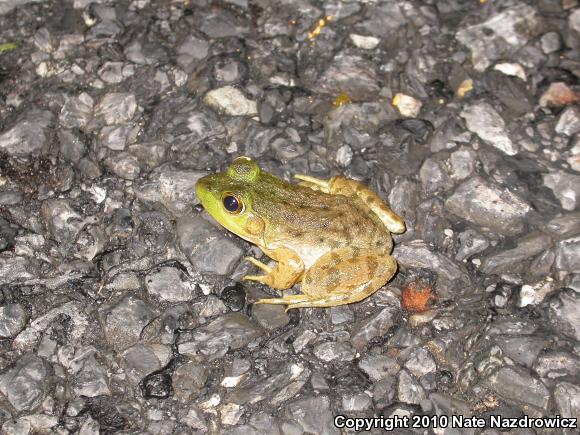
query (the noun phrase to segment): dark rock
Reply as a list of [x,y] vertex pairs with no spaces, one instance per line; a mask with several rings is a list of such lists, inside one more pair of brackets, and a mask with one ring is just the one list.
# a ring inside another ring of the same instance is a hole
[[194,267],[200,271],[224,275],[229,274],[240,260],[243,254],[242,249],[229,237],[224,232],[202,217],[198,215],[187,215],[179,219],[177,223],[177,235],[181,251],[187,256]]
[[283,306],[260,304],[256,304],[252,306],[252,318],[255,319],[258,324],[267,330],[271,331],[283,327],[289,323],[290,319]]
[[566,382],[562,382],[557,385],[554,391],[554,398],[559,415],[564,418],[575,418],[577,421],[580,417],[580,388],[576,385]]
[[196,285],[189,280],[182,272],[175,268],[171,267],[163,267],[153,271],[145,277],[145,285],[149,293],[158,297],[163,301],[175,302],[188,301],[194,297],[196,289]]
[[127,422],[127,417],[122,414],[118,408],[114,400],[109,396],[100,396],[87,399],[87,409],[92,418],[98,422],[100,430],[111,431],[118,431],[126,428]]
[[333,414],[330,406],[330,402],[327,396],[318,396],[316,397],[307,397],[292,402],[285,407],[285,414],[287,418],[297,423],[299,430],[308,433],[314,433],[323,435],[338,434],[341,432],[333,425]]
[[502,367],[491,375],[485,380],[485,384],[488,386],[507,402],[516,405],[529,407],[530,411],[534,414],[545,415],[550,397],[550,392],[542,382],[531,375],[529,372],[522,368],[512,367]]
[[534,256],[549,248],[551,244],[551,237],[542,233],[531,233],[518,240],[516,248],[504,250],[486,257],[482,260],[481,271],[487,274],[524,273],[529,270],[530,262]]
[[374,99],[379,91],[378,77],[374,65],[362,57],[354,55],[338,54],[317,82],[315,86],[318,91],[334,94],[339,90],[346,93],[350,98],[356,101]]
[[483,71],[495,60],[511,55],[527,43],[529,39],[540,33],[542,28],[542,21],[535,8],[526,4],[515,2],[511,7],[492,15],[483,22],[467,26],[457,32],[456,37],[459,41],[471,50],[472,63],[477,71]]
[[389,306],[384,308],[372,315],[355,324],[352,330],[350,340],[353,346],[358,350],[363,349],[373,338],[383,336],[398,322],[400,314],[400,307]]
[[179,353],[195,358],[202,358],[213,360],[221,357],[227,353],[230,349],[235,350],[246,346],[250,343],[264,334],[264,330],[254,323],[247,317],[240,313],[230,313],[215,320],[207,325],[200,327],[188,334],[181,337],[178,346]]
[[150,399],[154,398],[159,399],[165,399],[171,396],[172,392],[172,388],[171,379],[170,375],[166,373],[155,373],[145,377],[141,384],[141,388],[145,399]]
[[321,360],[325,362],[337,361],[338,362],[347,361],[351,361],[355,355],[355,351],[350,344],[342,342],[324,342],[314,347],[313,352],[316,357]]
[[23,330],[28,321],[29,316],[24,307],[19,304],[10,304],[0,307],[0,338],[11,338],[17,335],[22,330]]
[[468,106],[461,112],[461,116],[465,119],[467,128],[476,134],[487,143],[498,149],[509,156],[517,154],[518,150],[510,138],[507,132],[505,122],[501,116],[495,110],[490,104],[484,102]]
[[86,93],[82,93],[77,96],[67,98],[67,99],[60,112],[59,121],[62,126],[69,129],[75,128],[84,129],[89,123],[92,120],[94,101],[92,97]]
[[458,187],[445,203],[446,210],[466,220],[484,228],[488,228],[501,234],[514,235],[522,231],[525,218],[532,209],[527,203],[507,189],[503,189],[489,183],[478,177],[466,181]]
[[306,368],[301,364],[290,363],[276,364],[271,376],[255,379],[251,379],[243,383],[228,396],[228,402],[239,404],[249,404],[259,402],[267,398],[269,403],[275,406],[296,396],[300,391],[310,376],[310,370]]
[[551,189],[560,202],[564,210],[575,210],[580,204],[580,175],[578,175],[563,171],[555,171],[543,176],[544,185]]
[[159,202],[165,206],[169,211],[178,216],[182,215],[190,211],[191,207],[199,203],[195,193],[195,183],[203,176],[208,174],[206,172],[198,171],[181,167],[174,163],[166,163],[153,170],[148,176],[148,180],[144,182],[136,189],[136,193],[139,199],[146,202]]
[[26,354],[18,360],[14,366],[10,368],[0,376],[0,391],[17,411],[31,411],[42,403],[47,387],[47,378],[49,374],[49,370],[42,359],[32,354]]
[[559,332],[573,339],[580,340],[580,295],[574,291],[568,290],[564,290],[551,299],[548,306],[548,318],[554,330]]
[[184,403],[188,403],[193,400],[195,400],[207,381],[208,375],[206,368],[202,365],[194,362],[188,362],[178,367],[173,374],[172,378],[173,390],[177,398]]
[[132,119],[137,109],[137,104],[135,95],[128,93],[108,93],[99,102],[95,108],[95,116],[102,118],[107,125],[122,124]]
[[98,313],[104,326],[104,330],[107,340],[111,346],[117,350],[123,350],[138,342],[144,327],[149,324],[156,314],[152,307],[140,299],[132,295],[127,295],[115,303],[110,303],[102,306]]
[[410,268],[421,268],[431,270],[438,274],[437,281],[437,286],[439,290],[448,293],[466,286],[470,285],[470,277],[464,269],[442,254],[430,250],[425,242],[421,240],[415,240],[396,245],[395,256],[399,264],[403,267]]
[[0,134],[0,151],[16,157],[24,157],[32,154],[36,155],[43,150],[47,149],[49,142],[49,127],[53,124],[54,118],[51,112],[32,109],[18,119],[17,123],[10,129]]
[[229,309],[235,312],[242,310],[244,308],[246,301],[246,291],[243,285],[239,283],[234,284],[236,285],[226,287],[222,291],[220,297],[221,299]]

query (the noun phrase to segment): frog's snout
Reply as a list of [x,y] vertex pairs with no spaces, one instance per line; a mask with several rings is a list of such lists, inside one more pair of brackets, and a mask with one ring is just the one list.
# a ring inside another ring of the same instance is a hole
[[195,191],[197,199],[204,205],[205,202],[209,194],[209,185],[207,179],[207,177],[202,177],[196,182],[195,187]]

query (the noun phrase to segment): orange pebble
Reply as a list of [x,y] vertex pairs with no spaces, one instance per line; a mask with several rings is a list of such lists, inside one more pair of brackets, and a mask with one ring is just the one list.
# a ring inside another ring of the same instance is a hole
[[415,283],[411,283],[402,289],[402,305],[404,309],[410,312],[423,312],[427,310],[427,305],[432,296],[432,289],[429,284],[422,282],[417,282]]

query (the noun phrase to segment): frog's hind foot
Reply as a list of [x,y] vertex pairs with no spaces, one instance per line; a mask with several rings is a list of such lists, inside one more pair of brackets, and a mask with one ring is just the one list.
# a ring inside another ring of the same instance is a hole
[[325,180],[305,175],[299,174],[294,174],[294,178],[301,180],[298,185],[310,188],[310,189],[327,193],[330,193],[330,185],[329,180]]
[[296,304],[305,303],[311,302],[311,297],[303,294],[298,295],[290,295],[280,298],[275,298],[261,299],[253,303],[256,304],[262,304],[283,305],[287,305],[285,312],[293,308],[297,308]]
[[284,290],[292,287],[294,279],[291,277],[287,277],[271,272],[263,275],[246,275],[241,279],[248,281],[253,281],[258,282],[278,290]]
[[363,184],[358,181],[339,176],[335,176],[328,181],[330,194],[339,194],[351,197],[356,197],[363,201],[379,218],[391,233],[401,234],[405,232],[406,228],[404,220],[394,213],[391,209],[378,195]]

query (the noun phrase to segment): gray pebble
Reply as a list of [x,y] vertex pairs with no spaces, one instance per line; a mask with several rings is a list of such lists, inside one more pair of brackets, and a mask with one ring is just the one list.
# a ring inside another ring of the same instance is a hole
[[466,181],[458,187],[445,203],[445,209],[454,214],[466,220],[482,227],[486,227],[501,234],[513,235],[521,232],[526,215],[531,211],[531,207],[523,200],[507,189],[498,187],[478,177],[474,177]]
[[189,280],[184,274],[177,269],[172,267],[163,267],[153,271],[145,277],[145,285],[149,293],[158,297],[163,301],[173,302],[190,301],[194,296],[196,287],[194,283]]
[[123,350],[139,341],[143,328],[150,323],[156,314],[152,307],[140,299],[132,295],[127,295],[116,302],[103,305],[99,311],[99,316],[103,324],[107,341],[115,350]]
[[141,183],[136,189],[136,193],[139,199],[146,202],[159,202],[165,206],[169,211],[178,216],[182,215],[190,211],[192,206],[200,203],[195,194],[195,182],[208,173],[181,167],[174,163],[168,163],[160,166],[155,169],[148,175],[148,179]]
[[236,350],[244,347],[257,338],[264,334],[264,330],[253,322],[247,317],[240,313],[231,313],[223,316],[202,327],[196,329],[188,336],[183,336],[178,345],[178,349],[180,353],[196,358],[205,358],[212,360],[219,358],[224,355],[230,349]]
[[0,307],[0,337],[5,338],[11,338],[17,335],[21,331],[22,331],[28,322],[29,316],[27,312],[23,306],[19,304],[9,304],[4,306]]
[[53,123],[54,118],[51,112],[35,109],[31,109],[18,119],[17,123],[9,129],[4,130],[0,135],[0,151],[18,157],[24,157],[32,154],[36,154],[48,147],[48,129]]
[[522,368],[514,367],[502,367],[487,378],[484,382],[500,396],[509,403],[522,406],[528,406],[533,409],[535,414],[542,413],[545,415],[550,397],[550,392],[542,382],[534,377],[530,372]]
[[333,412],[331,411],[329,398],[326,396],[308,397],[308,396],[292,402],[285,407],[285,414],[287,418],[295,422],[302,431],[308,433],[314,433],[323,435],[337,435],[341,432],[333,425]]
[[48,368],[42,359],[32,354],[26,354],[17,361],[15,365],[0,376],[0,391],[17,411],[30,411],[41,404],[45,394],[47,377],[49,373]]
[[316,356],[316,357],[325,362],[338,361],[349,361],[353,359],[355,355],[355,351],[350,344],[342,342],[324,342],[314,347],[313,352]]

